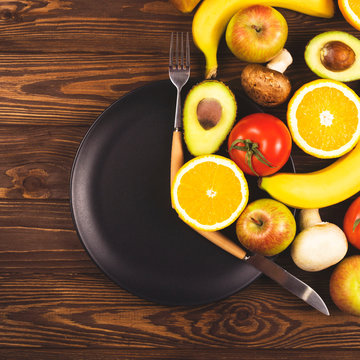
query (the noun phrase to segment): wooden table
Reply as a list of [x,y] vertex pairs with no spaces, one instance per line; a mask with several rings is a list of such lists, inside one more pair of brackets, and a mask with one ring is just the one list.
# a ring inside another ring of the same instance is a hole
[[[286,250],[276,261],[317,290],[328,305],[331,317],[324,316],[281,288],[264,275],[245,289],[224,300],[201,306],[162,306],[140,299],[117,286],[100,271],[84,250],[74,228],[69,207],[69,182],[71,167],[80,142],[90,126],[106,107],[131,90],[154,81],[168,78],[167,68],[169,36],[170,31],[191,31],[192,15],[181,14],[165,0],[55,0],[17,1],[0,1],[0,301],[0,359],[268,359],[354,359],[360,357],[360,319],[340,312],[331,301],[327,285],[332,269],[316,273],[307,273],[296,268]],[[294,56],[294,63],[287,72],[295,89],[316,77],[307,67],[303,58],[304,46],[312,36],[326,30],[341,29],[360,37],[360,33],[348,25],[337,8],[334,19],[320,19],[281,9],[288,22],[290,35],[286,46]],[[244,64],[232,57],[223,40],[220,47],[218,78],[232,86],[239,86],[239,77]],[[305,155],[294,146],[293,156],[299,172],[321,168],[328,163]],[[202,54],[192,45],[192,77],[202,79],[204,62]],[[324,209],[324,219],[341,223],[347,203]],[[285,120],[286,106],[269,111]],[[349,85],[358,91],[358,81]]]

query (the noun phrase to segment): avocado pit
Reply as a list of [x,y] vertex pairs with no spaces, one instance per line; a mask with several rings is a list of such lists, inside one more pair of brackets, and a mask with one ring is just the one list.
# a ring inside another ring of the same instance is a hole
[[197,116],[199,123],[205,130],[209,130],[217,125],[221,118],[222,112],[222,108],[220,103],[217,99],[213,98],[203,98],[199,103],[197,107]]
[[331,41],[326,43],[320,51],[320,56],[321,62],[328,70],[336,72],[345,70],[349,68],[354,64],[356,56],[352,48],[346,44],[340,41]]

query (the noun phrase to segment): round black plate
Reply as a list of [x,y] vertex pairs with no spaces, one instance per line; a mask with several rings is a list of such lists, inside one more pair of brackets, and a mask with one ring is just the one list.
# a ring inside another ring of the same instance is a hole
[[[140,297],[164,304],[180,305],[203,304],[224,298],[238,291],[258,277],[260,273],[255,269],[218,248],[192,230],[180,220],[170,204],[169,172],[171,142],[176,95],[176,88],[168,81],[160,81],[137,89],[115,102],[95,122],[82,141],[75,159],[71,176],[71,206],[75,226],[84,246],[95,263],[117,284]],[[260,110],[245,97],[237,95],[238,109],[238,118]],[[249,182],[250,191],[254,198],[268,196],[257,188],[255,177],[250,177]],[[226,230],[226,234],[236,239],[233,225]],[[191,84],[181,91],[185,96]]]

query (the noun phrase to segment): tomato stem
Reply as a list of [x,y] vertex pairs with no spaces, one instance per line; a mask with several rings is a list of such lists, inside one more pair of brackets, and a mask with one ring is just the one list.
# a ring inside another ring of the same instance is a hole
[[356,228],[360,223],[360,218],[356,219],[356,220],[353,225],[353,232],[354,232]]
[[[231,145],[229,151],[229,152],[233,149],[234,149],[246,152],[245,159],[247,164],[251,170],[256,176],[260,176],[254,169],[252,162],[252,157],[255,156],[260,162],[269,167],[274,168],[261,152],[259,149],[259,147],[258,143],[254,142],[249,139],[236,139]],[[240,143],[242,146],[236,145]]]

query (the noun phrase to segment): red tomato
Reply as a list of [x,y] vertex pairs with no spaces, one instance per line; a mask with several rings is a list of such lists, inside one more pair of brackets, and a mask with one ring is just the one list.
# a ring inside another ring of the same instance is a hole
[[360,195],[352,202],[345,214],[343,225],[344,231],[349,242],[357,248],[360,249]]
[[266,176],[277,172],[288,160],[292,146],[292,139],[289,131],[285,124],[278,118],[269,114],[263,113],[256,113],[244,117],[235,125],[230,134],[228,140],[228,149],[230,157],[245,173],[258,176]]

